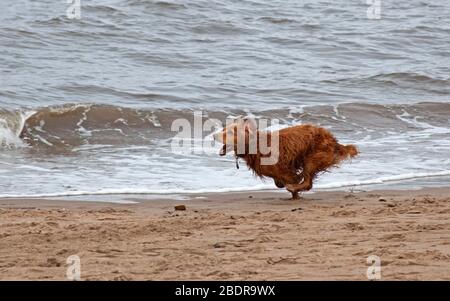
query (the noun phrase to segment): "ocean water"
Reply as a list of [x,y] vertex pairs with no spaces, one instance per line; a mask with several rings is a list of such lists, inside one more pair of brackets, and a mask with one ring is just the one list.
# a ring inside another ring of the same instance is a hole
[[254,178],[244,165],[237,171],[233,157],[218,157],[220,145],[212,145],[210,130],[192,138],[192,152],[178,153],[173,150],[174,136],[173,121],[184,118],[193,124],[194,115],[202,115],[201,123],[212,117],[222,122],[233,115],[252,115],[259,119],[278,120],[281,127],[298,124],[313,123],[330,129],[342,144],[355,143],[361,151],[360,156],[319,177],[314,189],[349,187],[355,189],[386,187],[407,189],[448,184],[450,173],[450,2],[445,0],[427,1],[411,0],[381,1],[380,19],[369,19],[367,1],[293,1],[227,1],[81,0],[81,19],[68,19],[66,11],[70,5],[63,1],[2,0],[0,15],[0,197],[67,196],[114,194],[174,194],[274,189],[273,182]]

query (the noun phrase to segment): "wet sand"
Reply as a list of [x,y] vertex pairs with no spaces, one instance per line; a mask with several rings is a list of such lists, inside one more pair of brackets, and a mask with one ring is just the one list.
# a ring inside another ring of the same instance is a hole
[[[328,280],[343,279],[367,280],[367,256],[374,255],[381,257],[381,279],[425,279],[429,280],[450,279],[450,188],[435,188],[413,191],[325,192],[304,195],[302,200],[288,202],[286,193],[254,192],[198,195],[189,200],[149,200],[134,204],[116,204],[96,202],[62,201],[39,199],[0,199],[0,280],[38,279],[43,280],[66,280],[67,256],[78,255],[81,261],[81,280]],[[175,205],[186,205],[186,211],[174,210]]]

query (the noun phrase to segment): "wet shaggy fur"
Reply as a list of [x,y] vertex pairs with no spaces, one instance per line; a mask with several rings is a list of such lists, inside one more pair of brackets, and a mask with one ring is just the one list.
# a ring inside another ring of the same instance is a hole
[[[262,155],[258,145],[256,154],[249,154],[248,147],[249,135],[259,135],[264,134],[269,135],[268,141],[270,141],[271,132],[261,132],[255,129],[252,133],[251,127],[244,127],[245,133],[237,133],[238,129],[237,125],[231,125],[234,138],[234,145],[229,145],[230,140],[225,136],[230,135],[230,125],[215,137],[216,140],[229,143],[224,145],[221,154],[224,155],[227,150],[233,149],[236,157],[243,159],[254,174],[262,178],[267,177],[273,178],[275,185],[279,188],[287,187],[285,188],[292,193],[292,198],[297,199],[299,191],[306,191],[311,189],[313,185],[313,181],[319,173],[326,171],[331,167],[336,166],[345,159],[355,157],[358,153],[357,148],[353,145],[345,145],[339,144],[336,138],[326,129],[312,125],[299,125],[283,129],[278,132],[279,136],[279,157],[277,163],[272,165],[261,165],[261,159],[266,155]],[[245,135],[246,151],[241,154],[237,153],[236,143],[238,135]]]

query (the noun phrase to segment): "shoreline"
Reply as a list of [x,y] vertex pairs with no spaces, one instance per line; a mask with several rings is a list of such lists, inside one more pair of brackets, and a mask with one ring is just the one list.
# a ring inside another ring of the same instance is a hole
[[[80,198],[78,199],[113,198],[120,198],[135,197],[144,200],[148,198],[155,199],[161,198],[168,199],[176,196],[180,196],[184,198],[189,198],[193,196],[244,193],[257,193],[261,192],[268,193],[287,193],[286,189],[279,189],[273,186],[272,187],[261,185],[246,189],[238,188],[219,189],[215,191],[206,191],[202,190],[194,191],[173,190],[157,191],[149,190],[107,189],[96,191],[73,191],[54,193],[30,195],[18,195],[8,194],[4,195],[0,194],[0,200],[13,199],[47,199],[66,200]],[[367,180],[358,180],[342,183],[315,185],[313,189],[305,194],[328,192],[331,191],[356,191],[360,192],[379,191],[385,191],[418,190],[446,187],[446,183],[450,183],[450,171],[446,170],[432,174],[427,173],[412,175],[390,176]]]
[[[0,280],[38,279],[43,280],[66,280],[67,256],[78,255],[81,261],[81,279],[86,280],[334,280],[367,280],[368,256],[375,255],[381,258],[382,279],[425,279],[429,280],[450,279],[450,187],[414,190],[377,190],[364,192],[322,191],[304,195],[301,200],[288,200],[288,194],[268,191],[202,194],[190,195],[180,199],[164,199],[126,196],[127,200],[136,200],[134,204],[107,203],[109,196],[101,196],[102,201],[93,201],[41,199],[0,199]],[[186,205],[186,211],[175,211],[175,205]]]

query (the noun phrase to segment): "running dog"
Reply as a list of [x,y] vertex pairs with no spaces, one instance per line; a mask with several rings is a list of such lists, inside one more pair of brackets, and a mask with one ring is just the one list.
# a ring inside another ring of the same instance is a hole
[[[319,173],[323,172],[334,166],[338,166],[343,160],[352,158],[359,154],[355,145],[345,145],[339,144],[336,138],[326,129],[312,125],[300,125],[287,128],[274,132],[258,130],[255,119],[238,117],[221,131],[212,135],[214,139],[224,144],[220,152],[221,157],[230,151],[234,151],[236,159],[241,158],[245,161],[249,169],[253,171],[256,176],[263,178],[268,177],[272,178],[278,188],[286,188],[292,195],[292,199],[298,199],[300,191],[309,191],[313,185],[313,181]],[[263,151],[260,139],[265,134],[265,141],[272,141],[273,135],[278,136],[276,147],[270,149],[270,153]],[[262,164],[264,159],[273,156],[276,151],[277,161],[271,164]]]

